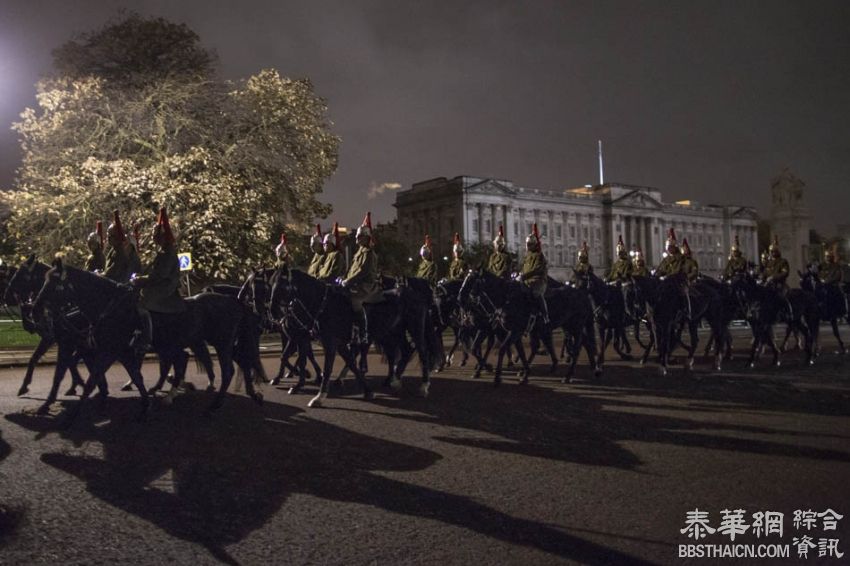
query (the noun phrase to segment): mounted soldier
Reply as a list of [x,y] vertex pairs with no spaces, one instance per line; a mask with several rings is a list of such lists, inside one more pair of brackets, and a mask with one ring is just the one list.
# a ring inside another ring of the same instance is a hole
[[659,277],[663,277],[679,273],[682,269],[682,255],[677,242],[674,229],[670,228],[668,231],[668,236],[665,248],[666,254],[658,266],[655,271],[655,275]]
[[134,274],[141,274],[142,270],[141,260],[139,254],[141,237],[139,223],[134,223],[132,233],[128,235],[128,268],[130,276]]
[[167,313],[179,313],[187,310],[179,291],[180,269],[175,242],[165,207],[161,207],[151,239],[159,249],[147,274],[133,279],[131,284],[136,288],[141,289],[138,306],[138,310],[142,323],[142,330],[140,341],[136,343],[137,350],[146,351],[150,349],[152,342],[152,325],[150,312]]
[[759,263],[757,271],[758,279],[763,279],[765,271],[770,260],[770,253],[766,248],[760,255],[759,259]]
[[316,232],[311,236],[310,243],[310,249],[314,252],[307,271],[308,275],[318,278],[321,271],[322,265],[325,258],[323,244],[323,238],[320,224],[316,224]]
[[103,273],[104,276],[118,283],[128,283],[130,278],[129,244],[121,223],[118,210],[113,211],[113,221],[107,229],[107,242],[108,244],[105,256],[105,263]]
[[642,252],[640,247],[635,247],[633,255],[633,267],[632,276],[635,277],[639,276],[642,277],[647,277],[651,275],[650,270],[647,266]]
[[345,269],[344,260],[341,254],[341,246],[338,223],[335,222],[332,232],[325,234],[323,239],[324,259],[318,274],[318,278],[326,282],[334,282],[345,274]]
[[842,290],[841,285],[843,281],[843,270],[838,260],[837,243],[830,247],[825,247],[824,254],[824,262],[820,263],[818,270],[818,278],[825,289],[826,297],[826,305],[829,312],[847,312],[845,303],[846,297]]
[[453,250],[453,259],[449,267],[448,280],[461,280],[465,278],[468,271],[468,267],[467,262],[463,259],[464,249],[457,231],[454,235],[452,252]]
[[732,279],[734,276],[746,273],[747,269],[747,262],[740,249],[739,237],[736,235],[730,250],[730,254],[724,271],[723,278],[727,280]]
[[593,272],[593,268],[589,260],[589,251],[586,240],[579,249],[577,253],[577,262],[573,268],[574,273],[571,278],[572,285],[577,285],[582,277]]
[[781,256],[781,252],[779,244],[778,236],[774,235],[774,238],[768,249],[769,254],[769,258],[762,274],[762,283],[775,290],[785,303],[787,311],[788,321],[793,320],[793,310],[788,297],[789,288],[787,284],[787,279],[790,272],[790,267],[788,261]]
[[95,230],[88,235],[86,243],[90,253],[85,262],[85,270],[92,272],[102,272],[105,266],[104,243],[104,239],[103,226],[101,221],[97,221]]
[[622,284],[631,280],[633,272],[633,266],[628,255],[622,236],[619,235],[616,250],[618,258],[613,264],[605,281]]
[[366,312],[363,306],[364,302],[374,298],[380,297],[381,289],[378,278],[378,262],[377,257],[372,247],[373,243],[371,219],[371,213],[367,213],[366,217],[356,233],[356,240],[358,248],[353,258],[352,263],[345,278],[341,281],[341,285],[349,291],[353,310],[361,319],[359,326],[361,344],[368,345],[368,324]]
[[498,233],[493,242],[494,250],[489,258],[487,266],[487,271],[498,277],[505,279],[510,278],[513,266],[511,254],[506,249],[506,243],[503,226],[499,225]]
[[433,259],[432,240],[426,233],[423,245],[421,247],[419,252],[421,259],[417,270],[416,277],[426,280],[433,289],[438,281],[437,272],[437,266]]
[[539,309],[543,317],[544,324],[549,324],[548,311],[545,296],[548,280],[548,267],[546,259],[542,252],[542,248],[537,224],[533,223],[532,233],[527,236],[526,241],[527,252],[525,256],[519,280],[527,286],[538,301]]
[[285,232],[281,232],[280,240],[279,244],[275,248],[275,254],[276,258],[275,265],[275,269],[287,268],[291,267],[291,257],[288,251],[287,244],[287,237]]
[[688,243],[687,238],[684,238],[682,245],[682,253],[681,270],[685,275],[689,284],[693,283],[698,279],[700,274],[697,260],[693,258],[692,252]]

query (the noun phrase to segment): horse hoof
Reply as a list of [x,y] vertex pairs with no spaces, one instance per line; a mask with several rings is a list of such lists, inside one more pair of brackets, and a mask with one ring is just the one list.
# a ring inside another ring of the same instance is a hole
[[774,364],[775,367],[780,367],[781,365],[781,361],[779,360],[777,360]]
[[557,363],[553,363],[550,367],[549,372],[549,374],[552,374],[556,372],[557,368]]
[[29,390],[27,386],[21,386],[21,387],[18,391],[17,395],[20,396],[24,395],[24,394],[28,393]]
[[566,377],[562,377],[561,381],[560,379],[561,384],[567,384],[569,379],[569,378],[565,376]]
[[49,403],[45,403],[40,406],[36,411],[37,416],[38,415],[43,416],[49,413],[50,408],[51,404]]
[[66,391],[64,395],[67,396],[77,396],[76,387],[71,387],[70,389]]
[[811,359],[808,361],[808,365],[812,366],[814,365],[814,361],[815,360]]
[[525,376],[520,380],[519,384],[522,385],[528,385],[529,381],[528,377],[526,376]]
[[299,393],[301,388],[301,387],[297,385],[290,388],[289,389],[287,393],[290,395],[293,395]]
[[421,383],[418,389],[418,395],[423,398],[427,398],[429,394],[430,385],[430,381],[425,383]]
[[211,384],[209,384],[205,389],[206,392],[215,392],[216,390],[215,386]]
[[594,376],[597,377],[601,377],[603,372],[602,368],[596,368],[594,371]]
[[479,379],[481,375],[481,373],[480,371],[476,371],[473,375],[472,379]]
[[664,377],[667,375],[667,369],[663,366],[659,368],[660,374],[663,378]]
[[264,398],[263,394],[259,392],[255,392],[255,393],[252,398],[258,405],[262,406],[263,404]]
[[273,386],[277,386],[280,382],[280,378],[279,376],[274,378],[270,381],[270,385]]
[[686,363],[686,367],[688,370],[692,370],[694,366],[694,358],[689,358]]
[[497,377],[495,377],[493,383],[494,387],[499,387],[501,383],[501,378]]
[[366,390],[363,394],[363,399],[367,401],[374,399],[374,394],[375,393],[370,390]]
[[310,408],[318,408],[322,407],[322,395],[320,394],[318,395],[317,395],[309,401],[307,406]]
[[402,385],[401,379],[395,378],[390,381],[390,387],[393,391],[397,393],[401,391]]
[[132,383],[133,382],[128,382],[121,387],[121,391],[126,391],[124,392],[132,391],[133,386]]

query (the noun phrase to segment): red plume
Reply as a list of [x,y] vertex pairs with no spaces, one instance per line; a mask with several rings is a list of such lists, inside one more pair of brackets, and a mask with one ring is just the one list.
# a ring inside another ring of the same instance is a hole
[[372,229],[371,216],[371,212],[367,212],[367,213],[364,219],[363,224],[369,228],[370,230]]
[[317,234],[320,238],[322,235],[322,233],[320,224],[316,224],[316,236]]
[[424,240],[424,246],[429,248],[429,250],[432,246],[432,241],[430,235],[426,234]]
[[287,242],[286,232],[282,232],[280,238],[280,244],[285,246]]
[[668,231],[668,238],[673,241],[675,242],[676,240],[674,229],[671,226]]
[[162,229],[166,243],[174,245],[175,239],[171,230],[167,212],[165,207],[161,207],[159,213],[159,217],[157,223]]
[[498,232],[498,236],[504,238],[504,231],[503,226],[501,223],[499,226]]
[[101,248],[105,247],[104,246],[104,233],[103,226],[102,222],[98,220],[96,223],[96,229],[95,231],[99,238]]
[[535,222],[532,227],[532,232],[535,237],[537,241],[538,245],[540,245],[540,241],[541,242],[538,230],[538,226]]
[[625,247],[624,241],[623,240],[622,235],[619,235],[618,238],[618,245]]
[[460,243],[460,237],[458,232],[455,232],[453,240],[453,244],[455,245]]

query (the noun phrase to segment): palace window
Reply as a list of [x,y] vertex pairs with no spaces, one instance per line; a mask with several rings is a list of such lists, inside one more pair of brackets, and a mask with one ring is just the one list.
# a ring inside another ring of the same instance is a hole
[[478,233],[479,223],[478,219],[473,219],[472,226],[472,230],[473,234],[477,234]]
[[562,225],[560,224],[556,224],[556,237],[559,239],[563,238],[562,237]]

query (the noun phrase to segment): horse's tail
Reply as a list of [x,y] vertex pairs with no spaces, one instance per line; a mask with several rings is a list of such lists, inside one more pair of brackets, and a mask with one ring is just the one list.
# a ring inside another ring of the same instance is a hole
[[243,314],[240,320],[237,333],[236,342],[234,349],[234,360],[241,371],[250,376],[254,370],[258,376],[267,381],[267,376],[260,360],[259,349],[260,334],[257,316],[247,306],[241,305]]

